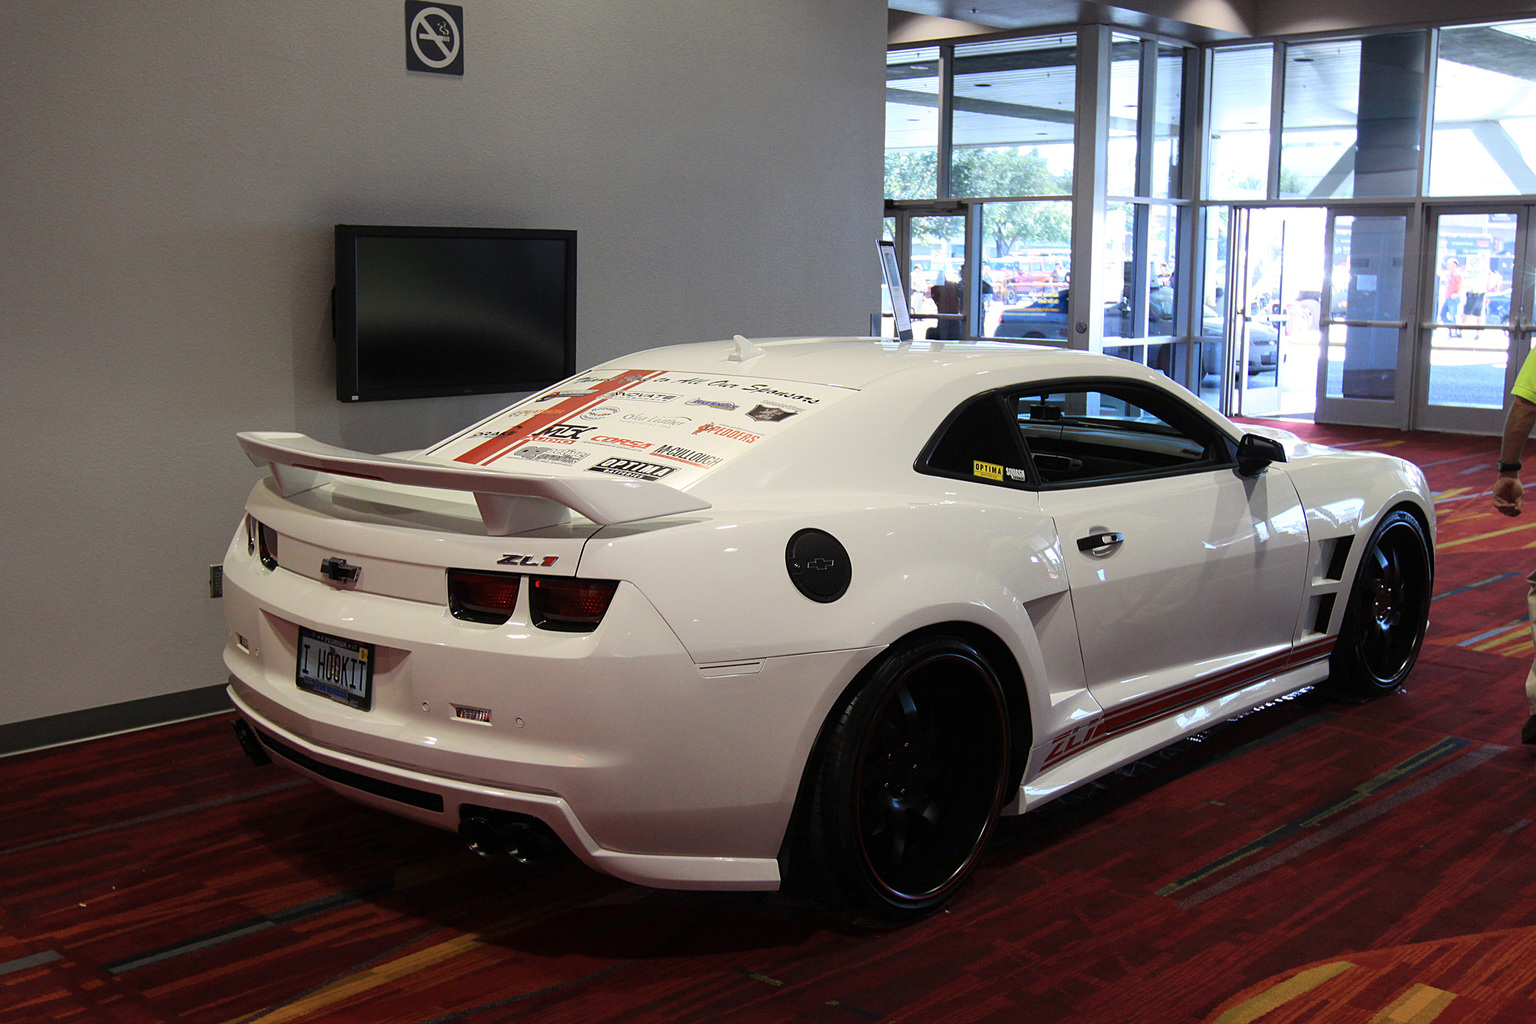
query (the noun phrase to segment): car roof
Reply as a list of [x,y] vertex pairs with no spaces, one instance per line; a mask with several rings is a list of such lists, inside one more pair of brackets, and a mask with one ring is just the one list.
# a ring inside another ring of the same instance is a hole
[[[666,484],[686,491],[708,479],[712,488],[747,493],[776,488],[878,486],[911,462],[947,415],[970,396],[1001,387],[1074,378],[1138,381],[1176,392],[1183,390],[1162,374],[1126,360],[1080,351],[1002,341],[913,341],[823,337],[706,342],[658,348],[617,357],[521,401],[417,454],[418,461],[472,464],[482,468],[590,480],[594,474]],[[1186,391],[1188,404],[1216,423],[1224,422]]]
[[864,337],[801,337],[753,340],[750,344],[760,353],[736,360],[738,341],[704,342],[658,348],[610,360],[606,365],[685,372],[741,374],[859,389],[896,375],[919,374],[934,384],[973,375],[982,370],[1013,371],[1024,375],[1022,379],[1044,379],[1093,373],[1139,376],[1133,363],[1081,351],[1005,341],[899,341]]

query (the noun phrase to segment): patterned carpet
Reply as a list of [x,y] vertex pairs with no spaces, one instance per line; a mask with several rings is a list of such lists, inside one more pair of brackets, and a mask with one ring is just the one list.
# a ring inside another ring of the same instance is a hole
[[1518,744],[1530,640],[1522,617],[1536,515],[1508,521],[1490,512],[1491,439],[1285,424],[1320,440],[1397,452],[1424,465],[1438,498],[1439,570],[1430,636],[1419,665],[1401,693],[1358,707],[1305,693],[1181,744],[1081,794],[1004,825],[975,877],[945,913],[901,931],[861,932],[776,896],[679,894],[640,889],[563,862],[539,875],[519,875],[463,852],[453,837],[358,807],[279,769],[249,766],[222,716],[0,760],[0,1022],[57,1021],[210,1024],[385,1022],[1019,1022],[1211,1023],[1536,1021],[1536,804],[1531,789],[1536,750]]

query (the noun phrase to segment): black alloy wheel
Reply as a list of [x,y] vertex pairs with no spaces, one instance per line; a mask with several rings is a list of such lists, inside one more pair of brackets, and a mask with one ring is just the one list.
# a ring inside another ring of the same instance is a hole
[[1433,581],[1433,564],[1425,531],[1414,515],[1398,509],[1382,519],[1362,555],[1331,661],[1328,691],[1347,699],[1365,700],[1397,690],[1413,666],[1426,633]]
[[1004,798],[1009,758],[1007,703],[997,674],[977,649],[952,637],[928,637],[896,644],[841,709],[826,738],[817,775],[811,857],[821,857],[840,898],[854,910],[890,922],[922,917],[948,899],[973,867],[991,833]]

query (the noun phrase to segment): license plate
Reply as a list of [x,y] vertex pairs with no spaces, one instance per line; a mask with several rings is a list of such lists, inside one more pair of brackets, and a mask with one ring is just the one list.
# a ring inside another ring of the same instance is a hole
[[301,627],[299,631],[296,682],[298,687],[366,712],[371,706],[374,645],[312,631]]

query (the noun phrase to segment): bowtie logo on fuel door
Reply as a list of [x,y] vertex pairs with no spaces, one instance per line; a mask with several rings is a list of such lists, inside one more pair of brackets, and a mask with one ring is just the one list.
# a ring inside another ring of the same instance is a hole
[[830,603],[839,599],[847,590],[851,581],[851,563],[846,549],[831,534],[815,529],[803,529],[793,535],[786,547],[786,568],[792,582],[802,595],[817,603]]

